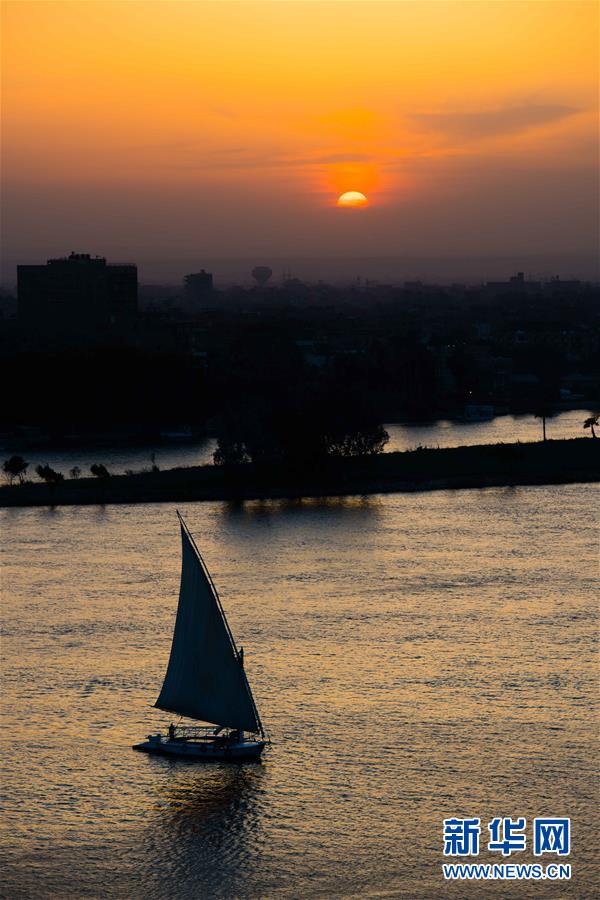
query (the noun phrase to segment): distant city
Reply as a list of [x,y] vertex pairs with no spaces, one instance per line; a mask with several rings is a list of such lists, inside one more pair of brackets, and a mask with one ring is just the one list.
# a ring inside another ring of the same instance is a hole
[[351,396],[378,421],[420,420],[437,416],[475,416],[589,403],[600,395],[597,360],[600,351],[598,285],[557,275],[542,281],[518,272],[479,284],[436,285],[417,280],[394,284],[358,277],[347,286],[305,281],[288,270],[279,275],[263,260],[247,270],[248,284],[216,289],[212,273],[201,266],[182,275],[180,285],[139,285],[136,263],[114,263],[88,253],[74,252],[38,265],[18,265],[16,294],[2,293],[1,340],[5,382],[16,385],[4,401],[4,430],[49,429],[54,436],[107,430],[131,437],[150,435],[160,426],[214,432],[216,421],[275,402],[286,403],[279,393],[303,397],[302,408],[315,397]]
[[[182,285],[184,275],[204,268],[212,273],[216,289],[225,289],[235,285],[250,286],[254,283],[252,272],[255,267],[266,266],[272,270],[271,285],[279,285],[290,275],[307,282],[325,281],[336,286],[349,286],[358,279],[397,284],[417,280],[437,284],[465,283],[474,286],[489,280],[507,279],[509,273],[524,270],[528,279],[545,281],[559,273],[566,280],[600,281],[600,259],[597,254],[559,252],[555,253],[533,253],[480,256],[386,255],[376,256],[365,254],[312,256],[297,254],[283,255],[266,251],[245,256],[183,255],[179,257],[164,257],[159,254],[149,256],[146,250],[123,252],[114,247],[100,254],[113,262],[132,261],[137,263],[139,282],[144,285],[177,287]],[[29,252],[19,258],[6,252],[0,260],[0,286],[6,291],[16,291],[17,266],[23,264],[38,264],[46,258]],[[46,255],[61,256],[67,248],[59,244]]]

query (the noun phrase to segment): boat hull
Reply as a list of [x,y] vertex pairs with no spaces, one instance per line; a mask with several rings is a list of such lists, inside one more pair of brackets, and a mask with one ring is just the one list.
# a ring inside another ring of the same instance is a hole
[[238,762],[259,760],[266,743],[265,741],[246,741],[224,745],[215,744],[210,742],[204,742],[164,739],[159,735],[151,737],[146,741],[133,745],[132,749],[145,753],[211,762]]

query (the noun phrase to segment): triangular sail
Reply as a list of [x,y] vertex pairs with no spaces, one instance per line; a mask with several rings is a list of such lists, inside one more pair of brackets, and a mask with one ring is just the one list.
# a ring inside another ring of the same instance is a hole
[[262,731],[252,696],[242,664],[215,590],[191,536],[181,519],[182,563],[179,602],[168,668],[160,695],[155,706],[163,710],[207,722],[253,732]]

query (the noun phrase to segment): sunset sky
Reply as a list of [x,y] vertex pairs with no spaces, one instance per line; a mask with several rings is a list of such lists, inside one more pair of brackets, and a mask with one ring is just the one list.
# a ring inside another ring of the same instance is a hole
[[[598,4],[574,0],[366,2],[181,2],[174,0],[39,2],[12,0],[3,4],[3,150],[5,268],[76,249],[137,261],[178,258],[256,257],[259,262],[285,256],[495,256],[561,253],[594,256],[597,244],[598,86]],[[368,197],[368,206],[343,209],[336,201],[344,191],[360,191]]]

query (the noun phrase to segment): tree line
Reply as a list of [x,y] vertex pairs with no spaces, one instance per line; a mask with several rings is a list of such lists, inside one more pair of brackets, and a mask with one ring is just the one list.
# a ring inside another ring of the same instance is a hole
[[[217,465],[231,468],[246,464],[283,466],[291,470],[314,472],[314,467],[337,458],[372,455],[382,453],[390,437],[382,426],[376,422],[367,408],[356,406],[350,413],[346,407],[348,400],[339,404],[333,417],[328,396],[314,396],[311,402],[289,402],[289,398],[281,405],[274,403],[259,410],[255,406],[245,411],[238,409],[222,420],[213,461]],[[29,464],[21,455],[15,454],[4,461],[2,469],[9,484],[25,483]],[[34,470],[39,478],[49,484],[63,482],[65,475],[46,464],[39,464]],[[583,428],[590,431],[591,439],[598,439],[595,429],[600,427],[600,414],[594,414],[584,419]],[[90,474],[99,479],[109,479],[110,473],[104,464],[94,463],[89,468]],[[552,416],[551,410],[542,409],[534,415],[542,421],[542,439],[546,442],[546,419]],[[82,470],[78,465],[69,469],[69,475],[73,480],[82,477]],[[159,472],[153,453],[150,472]],[[134,474],[130,469],[125,474]]]

